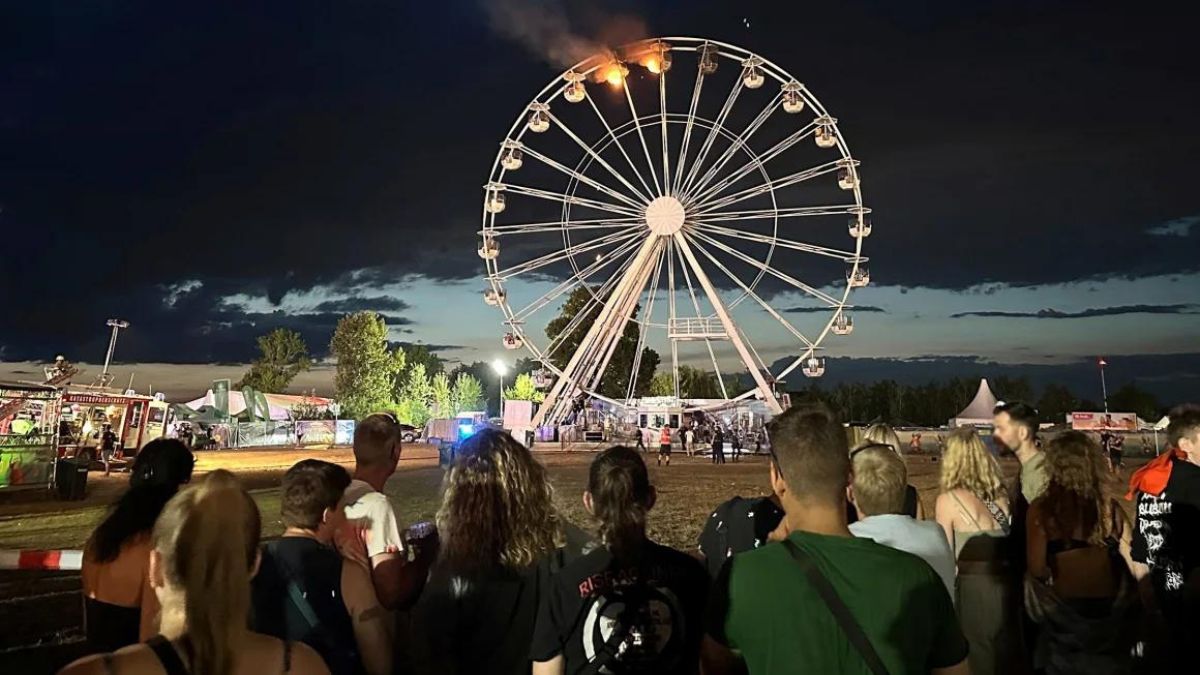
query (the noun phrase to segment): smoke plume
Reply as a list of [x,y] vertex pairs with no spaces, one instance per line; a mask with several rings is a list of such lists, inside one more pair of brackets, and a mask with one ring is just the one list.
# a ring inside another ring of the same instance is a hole
[[573,30],[565,3],[561,0],[482,0],[493,30],[507,38],[520,43],[532,53],[555,67],[567,68],[590,57],[611,53],[612,47],[646,37],[647,33],[645,22],[634,16],[618,14],[602,14],[596,9],[579,10],[581,22],[594,27],[585,35]]

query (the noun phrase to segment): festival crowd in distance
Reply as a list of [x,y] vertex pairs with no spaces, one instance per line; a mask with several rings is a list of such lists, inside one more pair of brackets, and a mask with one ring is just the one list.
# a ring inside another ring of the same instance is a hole
[[[263,513],[231,473],[216,470],[192,482],[193,455],[178,440],[154,440],[135,459],[129,487],[88,540],[82,574],[90,655],[62,669],[63,674],[229,675],[426,673],[579,674],[998,673],[1196,673],[1190,641],[1200,620],[1200,406],[1183,406],[1171,412],[1167,451],[1138,469],[1127,486],[1117,486],[1098,442],[1073,430],[1040,439],[1036,410],[1020,402],[995,409],[994,436],[1021,464],[1015,484],[1006,484],[995,454],[972,427],[955,430],[943,440],[938,497],[929,514],[909,482],[898,436],[883,424],[869,429],[864,442],[851,449],[842,423],[824,405],[796,404],[771,422],[762,479],[771,489],[767,498],[731,498],[711,511],[694,552],[680,552],[649,539],[646,525],[659,497],[640,451],[617,445],[594,455],[581,499],[598,526],[587,531],[556,510],[547,471],[529,450],[502,431],[484,430],[462,443],[446,471],[436,521],[402,528],[385,486],[401,457],[400,426],[391,414],[372,414],[356,425],[353,471],[313,458],[298,462],[284,474],[278,513]],[[262,542],[262,518],[282,519],[284,535]],[[670,462],[670,436],[663,436],[659,459]]]

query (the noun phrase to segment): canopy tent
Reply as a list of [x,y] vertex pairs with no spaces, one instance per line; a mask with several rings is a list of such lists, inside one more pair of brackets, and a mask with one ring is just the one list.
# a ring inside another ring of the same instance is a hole
[[[268,404],[271,420],[278,421],[291,419],[291,413],[294,408],[301,405],[313,406],[319,409],[327,409],[335,402],[331,399],[322,397],[278,394],[264,394]],[[188,408],[194,411],[203,412],[215,411],[217,402],[214,392],[210,388],[204,396],[184,404]],[[228,396],[228,412],[231,417],[236,417],[244,413],[247,407],[244,395],[239,391],[229,391]]]
[[978,391],[968,406],[948,422],[949,427],[991,425],[993,421],[993,412],[999,402],[991,391],[986,379],[981,379]]

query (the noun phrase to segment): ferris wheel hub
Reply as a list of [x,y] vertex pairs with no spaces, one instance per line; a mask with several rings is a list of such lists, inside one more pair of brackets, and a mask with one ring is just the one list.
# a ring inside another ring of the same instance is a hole
[[645,211],[645,222],[647,226],[654,235],[666,237],[671,236],[682,229],[685,219],[685,210],[681,201],[672,196],[661,196],[650,202]]

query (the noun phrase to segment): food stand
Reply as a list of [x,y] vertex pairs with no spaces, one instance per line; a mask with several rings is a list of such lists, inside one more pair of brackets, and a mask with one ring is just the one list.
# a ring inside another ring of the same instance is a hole
[[151,440],[165,436],[169,423],[169,405],[160,398],[129,393],[112,393],[94,390],[74,390],[63,394],[59,427],[58,452],[59,457],[79,457],[91,460],[99,459],[99,447],[104,426],[108,425],[116,436],[118,446],[124,455],[132,456]]
[[0,382],[0,491],[49,487],[54,477],[56,437],[56,424],[62,392],[55,386],[6,382]]

